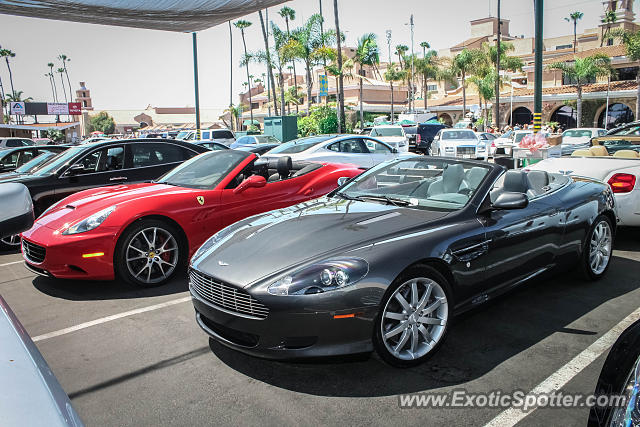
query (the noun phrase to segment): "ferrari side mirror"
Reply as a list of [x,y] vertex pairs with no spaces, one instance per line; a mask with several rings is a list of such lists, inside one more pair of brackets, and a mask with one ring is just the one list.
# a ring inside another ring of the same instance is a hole
[[258,175],[252,175],[246,179],[241,183],[233,190],[234,194],[240,193],[250,188],[259,188],[264,187],[267,183],[266,179],[262,176]]

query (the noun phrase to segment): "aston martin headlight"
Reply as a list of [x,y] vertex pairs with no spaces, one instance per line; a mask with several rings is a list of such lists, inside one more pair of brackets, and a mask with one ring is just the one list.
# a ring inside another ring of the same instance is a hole
[[368,272],[369,267],[366,261],[360,258],[334,258],[308,266],[282,278],[272,284],[268,288],[268,293],[275,295],[303,295],[316,294],[343,288],[351,285],[359,281],[365,277]]
[[116,208],[115,206],[111,206],[96,213],[74,224],[62,232],[63,235],[69,235],[81,233],[86,232],[92,230],[96,228],[104,222],[107,218]]

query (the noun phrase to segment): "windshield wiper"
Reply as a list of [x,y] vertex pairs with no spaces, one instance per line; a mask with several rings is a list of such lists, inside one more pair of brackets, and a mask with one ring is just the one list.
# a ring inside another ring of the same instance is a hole
[[342,198],[349,200],[358,200],[358,197],[354,197],[346,194],[343,192],[337,192],[334,194]]
[[358,195],[355,199],[366,199],[378,201],[384,201],[397,207],[403,206],[407,206],[411,203],[406,200],[395,198],[390,197],[386,195]]

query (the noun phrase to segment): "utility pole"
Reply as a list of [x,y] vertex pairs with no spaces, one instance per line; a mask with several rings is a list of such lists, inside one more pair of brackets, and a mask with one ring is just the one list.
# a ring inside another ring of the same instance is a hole
[[543,54],[543,6],[544,0],[535,0],[535,72],[534,95],[534,115],[533,117],[534,133],[540,132],[541,128],[542,98],[542,76]]
[[229,44],[230,46],[230,91],[229,106],[230,108],[233,104],[233,40],[231,22],[230,19],[228,22],[230,42]]
[[343,127],[345,131],[347,126],[344,126],[344,100],[342,66],[343,67],[341,45],[341,34],[339,24],[338,4],[338,0],[334,0],[334,12],[337,41],[337,58],[339,74],[338,79],[338,115],[337,119],[338,123],[338,133],[342,133]]
[[415,72],[414,63],[414,17],[412,13],[410,17],[411,41],[411,71],[410,94],[410,103],[409,105],[412,113],[414,109],[414,76]]
[[198,74],[197,51],[197,39],[196,32],[192,32],[193,52],[194,78],[195,100],[196,129],[196,140],[200,140],[201,131],[200,116],[199,91]]
[[500,127],[500,74],[501,40],[501,0],[497,0],[497,17],[498,21],[497,28],[497,42],[496,47],[497,47],[496,70],[497,76],[496,80],[495,89],[494,122],[496,127],[496,131],[499,131]]
[[388,29],[390,30],[386,30],[386,36],[388,47],[388,58],[389,67],[390,67],[392,62],[391,55],[391,44],[392,34],[392,30]]

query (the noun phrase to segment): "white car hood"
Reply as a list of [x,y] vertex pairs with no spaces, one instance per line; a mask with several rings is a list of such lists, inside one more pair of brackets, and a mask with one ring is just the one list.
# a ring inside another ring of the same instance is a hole
[[[582,176],[597,179],[603,181],[613,172],[620,172],[626,169],[640,168],[640,160],[616,158],[608,158],[596,157],[592,158],[586,157],[562,157],[560,158],[548,158],[528,167],[528,169],[543,170],[548,172]],[[630,171],[626,173],[634,173]]]
[[582,145],[590,142],[591,138],[589,137],[563,137],[562,140],[562,144],[573,145]]
[[441,143],[446,146],[456,146],[454,147],[463,146],[477,146],[479,142],[475,139],[458,139],[454,140],[442,140]]
[[406,137],[398,136],[387,136],[385,137],[374,137],[377,139],[384,142],[389,143],[403,142],[406,141]]

